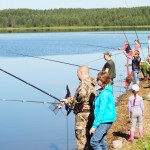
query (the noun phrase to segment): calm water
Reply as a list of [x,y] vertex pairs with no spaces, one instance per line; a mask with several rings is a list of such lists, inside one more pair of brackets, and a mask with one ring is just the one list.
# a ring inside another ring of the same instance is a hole
[[[112,57],[116,64],[117,68],[117,75],[116,82],[114,86],[114,93],[115,97],[121,94],[125,91],[123,82],[118,82],[126,77],[125,58],[123,54],[118,54],[121,51],[115,49],[123,46],[123,42],[125,39],[125,35],[121,32],[70,32],[68,33],[24,33],[4,34],[0,34],[0,68],[5,70],[40,88],[53,95],[59,98],[64,98],[66,91],[66,84],[68,84],[73,95],[79,82],[76,75],[77,67],[72,66],[49,61],[41,60],[29,57],[24,57],[13,54],[15,53],[19,53],[42,57],[46,58],[80,65],[85,64],[92,68],[101,69],[105,62],[103,59],[103,52],[109,48],[112,54],[117,54]],[[0,127],[0,150],[67,150],[67,144],[68,146],[68,150],[74,149],[76,146],[74,132],[74,115],[71,113],[67,119],[66,114],[64,109],[60,110],[56,116],[49,108],[49,104],[41,104],[22,102],[24,103],[16,102],[6,102],[0,101],[0,112],[1,116]],[[1,92],[0,99],[19,100],[47,101],[54,102],[54,99],[2,72],[0,72],[0,90]],[[147,36],[150,35],[150,32],[141,31],[137,33],[142,44],[142,49],[146,58],[147,52]],[[133,41],[137,38],[134,32],[126,32],[126,35],[131,44],[132,49],[135,46]],[[96,77],[98,71],[91,70],[91,76]],[[66,136],[68,131],[68,137]]]

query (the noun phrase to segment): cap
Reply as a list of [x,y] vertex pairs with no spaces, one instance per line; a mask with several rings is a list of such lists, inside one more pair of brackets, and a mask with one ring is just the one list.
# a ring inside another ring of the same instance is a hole
[[139,91],[139,86],[137,84],[133,84],[132,86],[132,90],[135,91]]
[[107,55],[111,57],[113,55],[108,51],[107,51],[103,54],[106,55]]

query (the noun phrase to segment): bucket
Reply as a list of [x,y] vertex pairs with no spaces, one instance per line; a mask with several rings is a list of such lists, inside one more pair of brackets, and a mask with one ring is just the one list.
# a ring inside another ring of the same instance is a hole
[[113,147],[116,148],[122,148],[123,147],[123,143],[122,140],[115,140],[111,143],[113,143]]

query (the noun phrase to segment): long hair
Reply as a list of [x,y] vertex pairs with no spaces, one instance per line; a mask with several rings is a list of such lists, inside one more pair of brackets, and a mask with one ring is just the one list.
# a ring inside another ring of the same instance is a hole
[[136,100],[136,98],[138,91],[133,91],[135,90],[131,91],[134,93],[134,97],[133,106],[135,106]]

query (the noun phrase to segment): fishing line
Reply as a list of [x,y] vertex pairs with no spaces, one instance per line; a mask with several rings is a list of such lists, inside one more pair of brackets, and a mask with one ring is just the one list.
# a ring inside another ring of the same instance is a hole
[[[81,66],[76,64],[70,63],[69,63],[61,61],[50,59],[45,58],[36,56],[29,55],[20,53],[10,52],[8,52],[16,55],[27,57],[30,57],[43,60],[55,62],[64,64],[74,66],[79,67]],[[91,68],[89,67],[90,70],[100,71],[100,70],[93,68]]]

